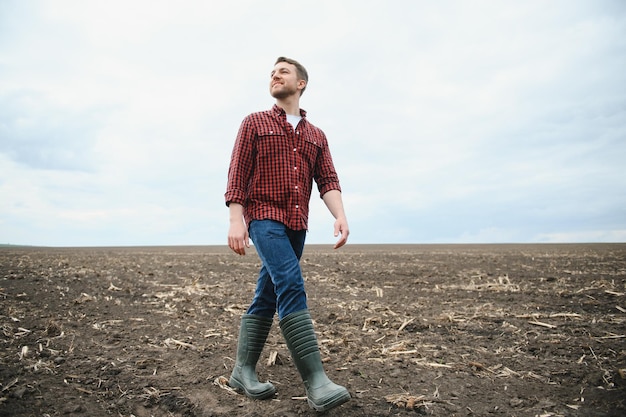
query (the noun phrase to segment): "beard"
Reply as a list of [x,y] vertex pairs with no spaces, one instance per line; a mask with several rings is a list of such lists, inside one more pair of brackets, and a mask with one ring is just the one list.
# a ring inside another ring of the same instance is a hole
[[286,84],[274,89],[270,88],[270,94],[276,99],[284,99],[290,96],[297,94],[298,92],[297,88],[294,85],[293,87]]

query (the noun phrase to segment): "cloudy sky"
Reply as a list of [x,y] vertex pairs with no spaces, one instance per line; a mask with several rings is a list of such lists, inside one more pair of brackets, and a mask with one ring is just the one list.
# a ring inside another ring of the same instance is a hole
[[[504,1],[428,1],[308,0],[302,1],[0,0],[0,243],[58,246],[225,244],[229,216],[223,200],[229,159],[237,129],[244,115],[272,106],[267,83],[276,56],[295,57],[307,67],[311,79],[301,102],[311,121],[326,131],[342,183],[353,243],[626,242],[626,2],[620,0]],[[311,202],[309,243],[333,243],[332,218],[315,194]]]

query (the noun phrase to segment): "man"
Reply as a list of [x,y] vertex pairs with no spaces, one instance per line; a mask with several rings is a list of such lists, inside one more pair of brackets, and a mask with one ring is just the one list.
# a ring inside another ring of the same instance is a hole
[[272,397],[277,390],[271,382],[259,383],[256,371],[256,365],[271,327],[274,314],[278,313],[282,333],[304,383],[309,405],[318,411],[328,410],[350,400],[350,395],[345,387],[333,383],[324,372],[318,345],[307,304],[303,278],[299,262],[304,246],[308,220],[309,204],[314,180],[324,202],[335,219],[334,236],[340,236],[334,247],[339,248],[346,243],[349,233],[348,225],[344,211],[339,182],[324,133],[307,120],[305,111],[299,108],[299,100],[307,85],[308,75],[305,68],[295,60],[279,57],[270,76],[270,93],[277,101],[271,110],[251,114],[243,120],[237,136],[232,154],[225,197],[230,217],[228,245],[236,254],[245,255],[251,237],[262,263],[253,300],[241,321],[236,362],[229,381],[230,385],[251,398],[263,399]]

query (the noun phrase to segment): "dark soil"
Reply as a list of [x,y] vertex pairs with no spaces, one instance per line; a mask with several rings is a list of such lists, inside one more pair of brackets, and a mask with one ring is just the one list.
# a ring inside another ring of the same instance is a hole
[[[307,246],[302,263],[312,313],[327,374],[336,382],[346,386],[354,399],[325,414],[329,416],[625,416],[626,408],[626,244],[569,245],[467,245],[349,246],[338,251],[319,246]],[[261,380],[271,380],[279,388],[274,400],[254,401],[230,391],[219,382],[228,377],[234,363],[239,323],[253,292],[259,260],[253,252],[242,258],[222,247],[102,248],[10,248],[0,248],[0,416],[186,416],[315,416],[303,398],[304,390],[275,320],[258,368]]]

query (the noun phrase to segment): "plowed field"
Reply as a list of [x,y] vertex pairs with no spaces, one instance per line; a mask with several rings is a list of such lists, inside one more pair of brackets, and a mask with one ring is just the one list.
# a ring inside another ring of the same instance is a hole
[[[626,408],[626,244],[577,244],[573,245],[351,245],[337,251],[321,246],[307,246],[302,262],[311,310],[327,374],[336,382],[346,386],[354,398],[326,416],[625,416]],[[316,416],[303,398],[304,389],[275,320],[258,368],[260,380],[270,380],[279,388],[275,398],[258,402],[232,392],[222,383],[233,367],[240,318],[252,297],[259,261],[254,251],[241,258],[224,247],[80,248],[6,248],[0,250],[0,416],[250,416]]]

